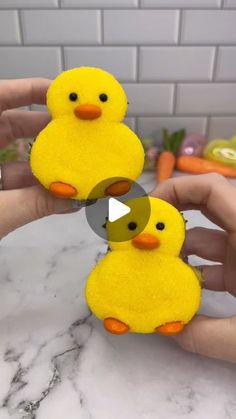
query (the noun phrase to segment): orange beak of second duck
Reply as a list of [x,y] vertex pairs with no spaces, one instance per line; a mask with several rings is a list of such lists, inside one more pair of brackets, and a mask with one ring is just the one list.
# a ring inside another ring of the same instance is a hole
[[160,246],[160,242],[157,237],[153,236],[155,235],[150,234],[142,233],[144,234],[140,234],[133,239],[132,242],[133,246],[139,249],[147,250],[151,250],[156,248]]
[[74,109],[74,113],[77,118],[85,120],[92,120],[96,119],[101,116],[102,112],[100,107],[96,105],[92,104],[81,104]]

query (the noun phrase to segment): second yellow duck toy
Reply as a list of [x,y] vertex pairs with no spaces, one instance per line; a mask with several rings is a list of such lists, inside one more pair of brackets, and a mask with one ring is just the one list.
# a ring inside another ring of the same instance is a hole
[[[69,197],[80,200],[84,200],[88,198],[99,198],[107,195],[116,196],[127,193],[132,183],[124,179],[136,180],[142,171],[144,160],[144,152],[139,138],[122,122],[127,109],[127,97],[121,85],[111,74],[99,68],[81,67],[62,72],[52,83],[47,94],[47,105],[53,120],[40,133],[33,144],[30,157],[32,172],[44,187],[50,190],[53,195],[64,197]],[[95,196],[91,195],[91,191],[102,181],[101,190],[96,187]],[[115,178],[111,184],[110,178]]]
[[[88,305],[94,314],[103,321],[105,329],[114,334],[121,334],[129,332],[144,333],[160,333],[166,335],[173,335],[182,331],[184,327],[196,313],[200,305],[201,287],[199,276],[196,271],[181,260],[179,256],[185,236],[185,223],[181,214],[170,204],[160,199],[150,197],[151,212],[148,223],[142,233],[135,236],[135,231],[142,216],[142,205],[144,198],[138,198],[131,200],[126,203],[131,209],[130,213],[113,223],[107,222],[108,237],[112,237],[113,242],[109,242],[111,250],[97,265],[90,274],[86,286],[86,297]],[[127,231],[127,240],[122,242],[115,242],[116,233],[122,229]]]

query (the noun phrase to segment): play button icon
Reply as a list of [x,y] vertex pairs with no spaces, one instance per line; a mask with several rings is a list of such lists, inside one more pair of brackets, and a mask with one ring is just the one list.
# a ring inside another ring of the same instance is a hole
[[111,198],[109,199],[108,210],[108,220],[111,222],[113,222],[128,214],[131,210],[130,207],[122,203],[116,199],[115,198]]
[[[112,226],[112,229],[109,228],[109,241],[113,241],[120,242],[129,240],[142,232],[147,225],[150,215],[150,201],[144,189],[136,182],[134,182],[129,179],[124,180],[127,181],[132,185],[131,189],[126,194],[119,196],[108,196],[97,200],[94,204],[85,207],[87,221],[89,225],[96,234],[106,240],[108,239],[108,224]],[[92,200],[94,196],[98,196],[97,192],[105,191],[109,185],[111,185],[117,182],[117,178],[109,178],[101,182],[90,192],[89,199]],[[133,206],[132,200],[139,197],[143,197],[141,207]],[[133,225],[137,226],[134,230]],[[124,178],[119,178],[123,181]],[[129,201],[131,202],[129,207]]]

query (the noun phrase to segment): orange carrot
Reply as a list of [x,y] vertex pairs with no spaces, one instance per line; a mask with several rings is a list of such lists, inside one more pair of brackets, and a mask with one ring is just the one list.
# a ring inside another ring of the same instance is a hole
[[160,155],[157,164],[156,176],[157,182],[160,182],[169,179],[172,175],[175,165],[176,160],[175,156],[171,151],[167,150],[164,150]]
[[181,156],[176,159],[176,165],[177,169],[183,172],[185,172],[193,174],[202,174],[215,172],[216,173],[221,174],[227,177],[236,177],[236,169],[231,168],[224,165],[218,162],[212,161],[207,160],[199,157],[191,156]]
[[185,135],[185,130],[181,130],[174,133],[170,135],[167,130],[163,130],[163,138],[164,146],[165,150],[161,153],[157,161],[156,170],[156,179],[158,183],[165,180],[169,179],[171,177],[175,167],[176,159],[176,154],[180,146]]

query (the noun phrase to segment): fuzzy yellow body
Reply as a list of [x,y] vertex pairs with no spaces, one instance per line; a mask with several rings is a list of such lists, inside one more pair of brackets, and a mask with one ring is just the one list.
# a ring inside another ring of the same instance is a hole
[[[114,318],[128,325],[130,332],[143,333],[153,333],[158,326],[177,321],[186,324],[190,321],[199,308],[201,295],[201,286],[196,272],[179,258],[179,254],[184,238],[184,221],[178,211],[168,203],[156,198],[150,198],[151,208],[150,218],[144,232],[157,238],[160,244],[158,248],[152,250],[138,249],[133,246],[134,240],[128,240],[124,242],[110,242],[112,250],[98,264],[90,274],[86,287],[86,297],[88,304],[92,311],[99,319]],[[132,218],[132,210],[128,220],[121,221],[125,229]],[[157,231],[156,225],[161,222],[166,227],[161,231]],[[136,198],[131,203],[131,210],[133,205],[144,198]],[[109,223],[108,230],[115,228],[115,223]],[[135,219],[136,223],[138,219],[136,211]]]
[[[44,187],[48,189],[53,182],[61,182],[73,186],[77,192],[73,199],[98,198],[105,195],[103,190],[96,189],[96,197],[89,194],[98,183],[109,178],[128,178],[135,181],[142,172],[144,160],[144,151],[139,139],[122,121],[125,115],[127,107],[127,100],[124,90],[115,78],[110,74],[98,68],[82,67],[61,73],[52,83],[47,94],[47,104],[53,120],[40,133],[33,144],[30,159],[32,172]],[[100,112],[99,116],[91,119],[84,119],[76,114],[76,110],[87,106],[91,106]],[[101,94],[105,94],[108,99],[104,102],[100,100]],[[78,96],[75,100],[71,101],[71,94]]]
[[[142,147],[135,134],[125,125],[121,123],[95,121],[90,123],[82,121],[76,121],[76,124],[71,124],[66,117],[60,120],[60,125],[56,119],[50,123],[45,130],[41,132],[33,146],[31,154],[31,160],[34,174],[48,190],[52,182],[62,181],[73,186],[78,190],[78,194],[73,198],[77,199],[96,198],[104,195],[105,181],[102,185],[103,189],[95,188],[96,196],[93,196],[92,190],[98,183],[110,178],[117,177],[122,177],[134,180],[141,174],[143,157],[143,152]],[[135,160],[139,163],[135,169]],[[60,133],[57,132],[59,127]],[[109,179],[107,185],[109,185]]]
[[89,306],[95,315],[102,320],[111,317],[115,318],[129,325],[131,332],[144,333],[153,333],[156,327],[169,322],[178,321],[189,322],[199,308],[200,294],[200,288],[199,283],[193,270],[178,258],[168,255],[157,255],[153,256],[152,251],[144,253],[141,258],[140,251],[134,249],[132,253],[130,252],[115,251],[110,253],[98,264],[90,275],[86,293]]

